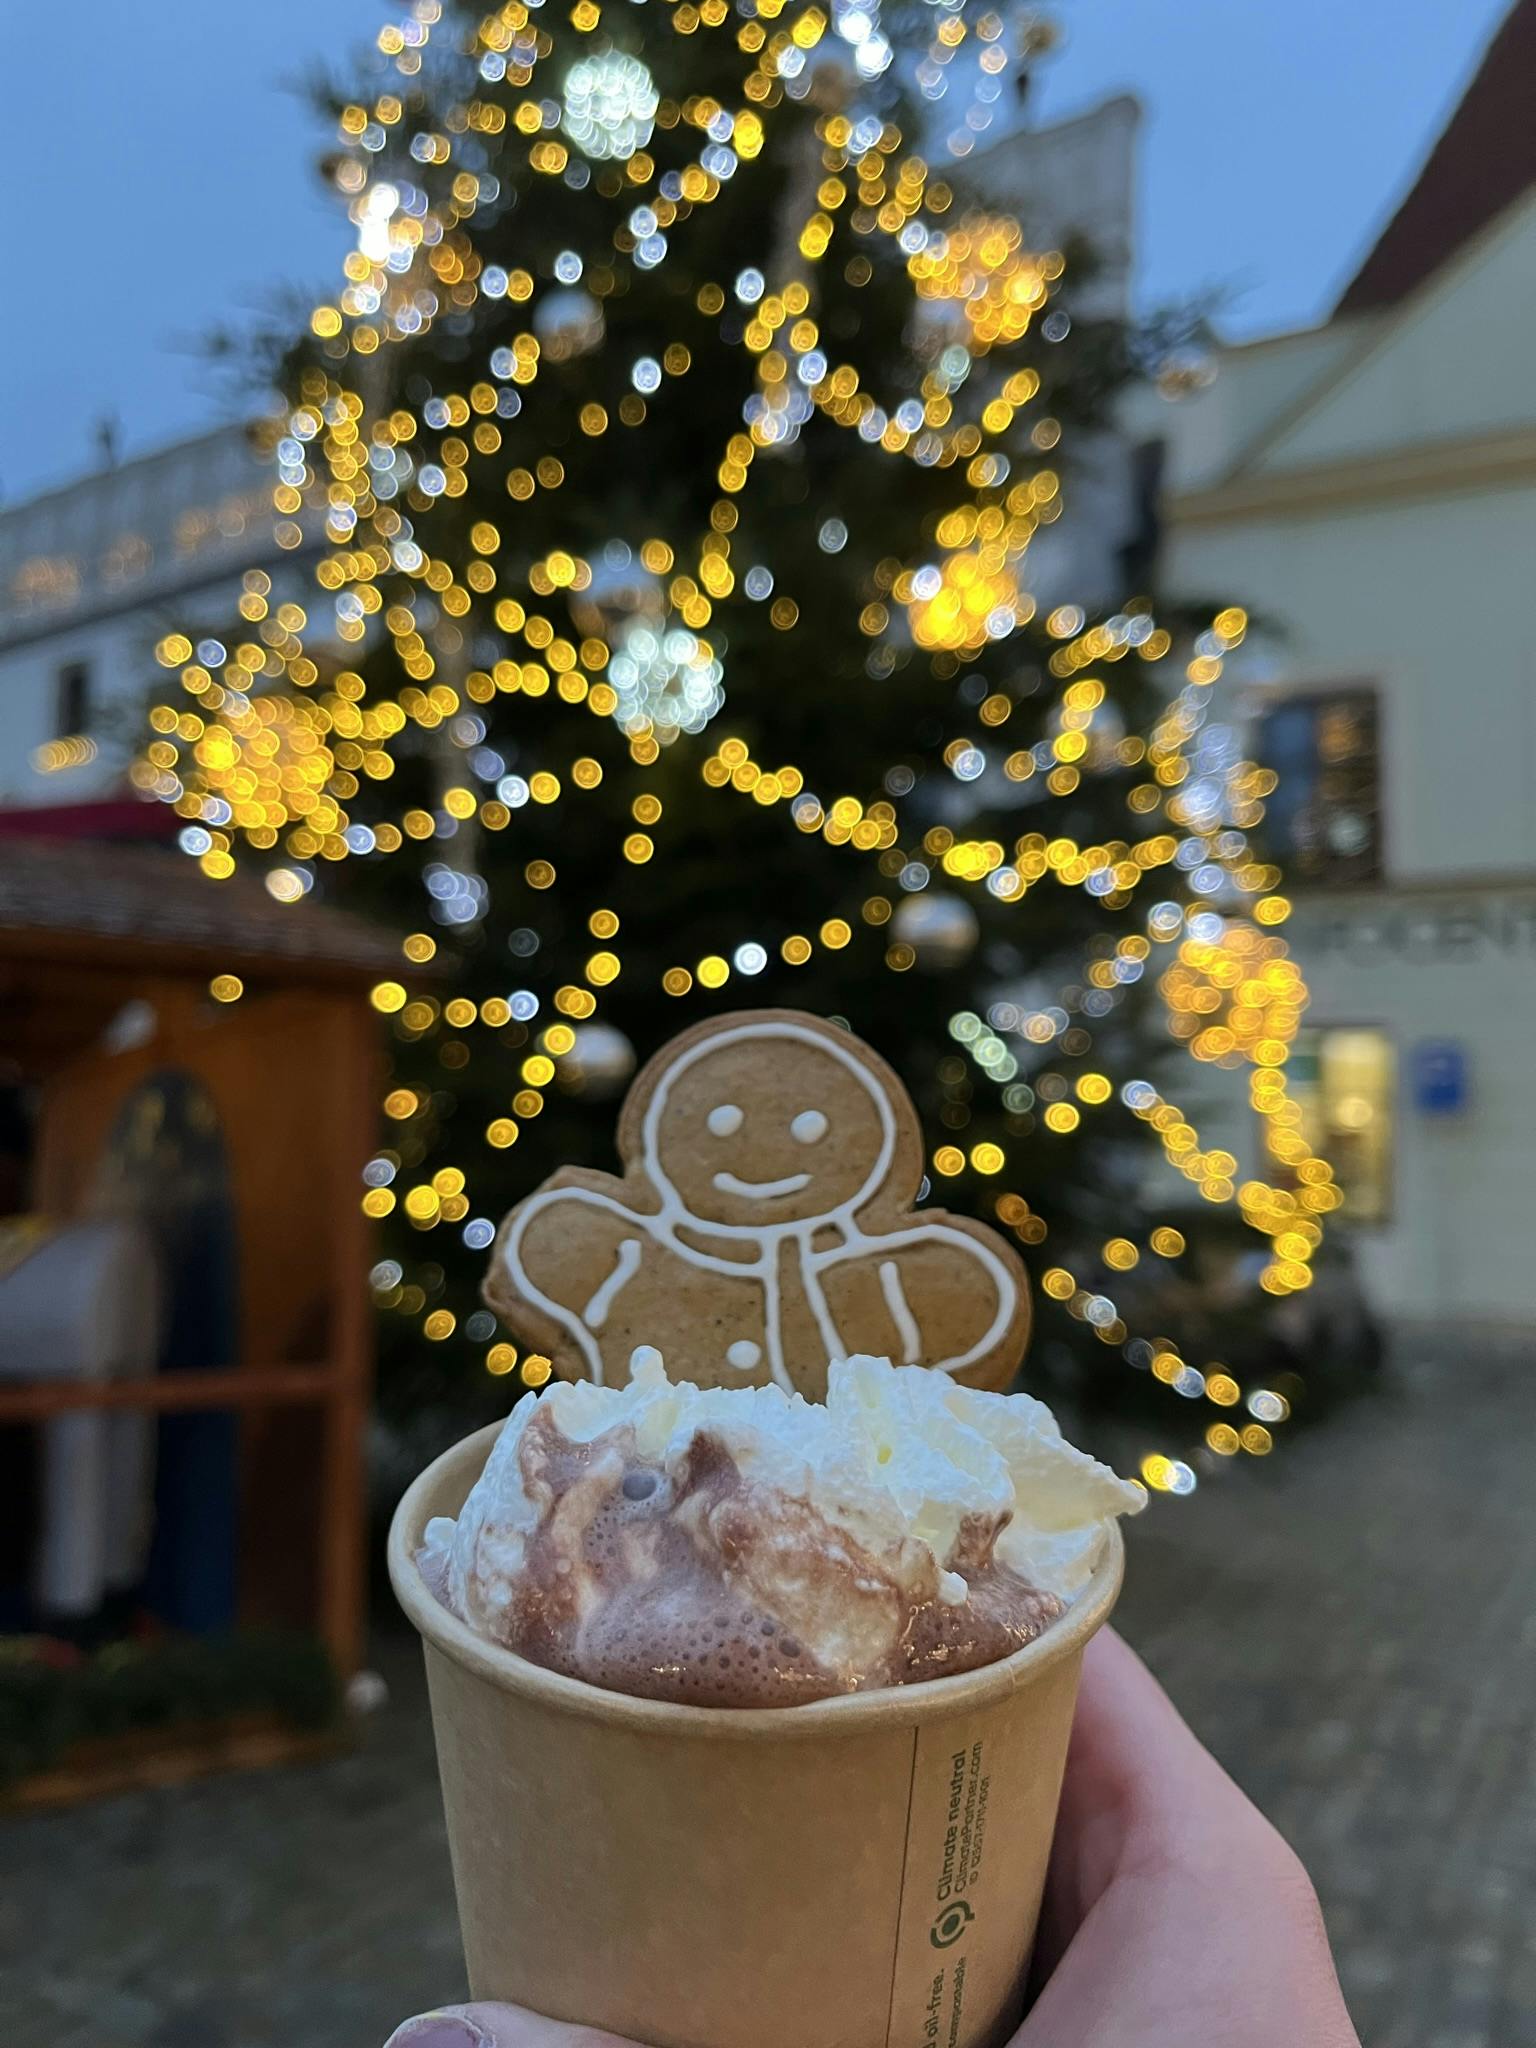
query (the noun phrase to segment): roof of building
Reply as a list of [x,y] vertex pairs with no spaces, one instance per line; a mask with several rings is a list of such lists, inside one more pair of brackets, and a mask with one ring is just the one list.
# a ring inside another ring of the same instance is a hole
[[217,883],[203,875],[193,860],[178,851],[142,845],[0,837],[0,956],[23,954],[90,960],[114,959],[151,969],[187,972],[267,969],[277,981],[304,982],[370,978],[400,966],[400,939],[358,917],[307,901],[287,906],[276,901],[259,881],[238,874]]
[[139,489],[158,471],[180,471],[201,466],[226,448],[253,454],[255,445],[253,420],[237,419],[167,440],[111,461],[99,461],[34,491],[25,498],[0,506],[0,533],[35,522],[57,499],[78,502],[93,494],[113,494],[126,482]]
[[1412,186],[1339,299],[1335,315],[1365,314],[1394,306],[1437,271],[1460,248],[1536,182],[1536,0],[1516,0],[1492,40],[1477,71]]

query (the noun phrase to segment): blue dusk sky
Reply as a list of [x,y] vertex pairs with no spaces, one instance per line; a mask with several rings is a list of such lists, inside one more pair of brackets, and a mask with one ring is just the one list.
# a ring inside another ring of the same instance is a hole
[[[10,504],[90,463],[95,422],[114,413],[129,455],[213,423],[228,404],[194,355],[198,337],[293,288],[326,289],[348,243],[347,223],[310,168],[325,139],[295,86],[366,42],[391,12],[378,0],[258,0],[235,11],[207,0],[167,0],[136,8],[88,0],[64,17],[39,4],[15,10],[4,31],[12,134],[13,230],[5,343],[0,492]],[[1139,298],[1150,305],[1216,285],[1228,293],[1227,332],[1264,333],[1319,320],[1407,186],[1508,6],[1501,0],[1174,0],[1058,0],[1066,41],[1045,74],[1033,116],[1046,121],[1127,89],[1146,104],[1139,220]]]

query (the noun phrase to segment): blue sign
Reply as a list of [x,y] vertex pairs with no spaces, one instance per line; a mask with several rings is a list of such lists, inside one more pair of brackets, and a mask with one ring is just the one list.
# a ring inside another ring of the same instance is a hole
[[1419,1112],[1427,1116],[1449,1116],[1463,1113],[1469,1105],[1469,1073],[1466,1047],[1462,1042],[1448,1039],[1423,1040],[1413,1048],[1411,1073],[1414,1104]]

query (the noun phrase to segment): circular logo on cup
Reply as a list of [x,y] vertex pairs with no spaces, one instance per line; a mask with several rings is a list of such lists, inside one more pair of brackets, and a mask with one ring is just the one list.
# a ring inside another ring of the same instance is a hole
[[958,1941],[975,1916],[973,1907],[964,1899],[952,1901],[942,1909],[931,1930],[930,1937],[932,1945],[940,1949],[948,1948]]

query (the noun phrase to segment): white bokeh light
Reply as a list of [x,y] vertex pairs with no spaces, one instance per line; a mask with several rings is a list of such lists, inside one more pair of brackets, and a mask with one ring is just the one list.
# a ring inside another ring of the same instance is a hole
[[651,729],[664,744],[682,732],[701,733],[724,703],[722,664],[709,646],[684,626],[663,626],[639,616],[621,629],[606,676],[618,699],[613,716],[627,733]]
[[648,68],[637,57],[611,49],[576,62],[566,76],[562,96],[562,126],[582,153],[593,161],[627,160],[650,141],[660,97]]

